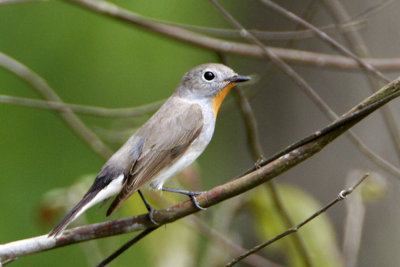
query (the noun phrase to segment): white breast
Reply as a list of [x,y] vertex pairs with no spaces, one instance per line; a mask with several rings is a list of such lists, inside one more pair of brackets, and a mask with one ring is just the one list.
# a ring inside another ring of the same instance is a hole
[[[151,181],[150,185],[153,189],[158,190],[162,188],[164,183],[171,177],[178,172],[189,166],[191,164],[200,156],[209,143],[212,137],[215,127],[215,119],[211,104],[209,101],[199,102],[197,101],[194,103],[202,105],[202,111],[204,120],[204,124],[201,132],[197,138],[186,151],[184,155],[179,159],[171,166],[164,169],[160,171],[156,178]],[[186,99],[183,101],[191,101]]]

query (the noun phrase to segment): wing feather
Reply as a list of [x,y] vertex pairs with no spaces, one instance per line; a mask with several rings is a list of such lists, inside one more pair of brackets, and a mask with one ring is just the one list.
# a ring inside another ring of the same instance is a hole
[[135,136],[140,136],[144,137],[144,142],[142,152],[138,159],[131,167],[123,189],[116,197],[107,212],[107,217],[117,208],[131,195],[135,192],[142,186],[152,180],[163,169],[174,164],[200,134],[203,126],[203,117],[200,105],[176,100],[172,98],[145,124],[135,133]]

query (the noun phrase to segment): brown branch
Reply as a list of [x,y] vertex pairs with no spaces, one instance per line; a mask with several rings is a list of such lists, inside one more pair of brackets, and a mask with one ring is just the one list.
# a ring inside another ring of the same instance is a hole
[[[0,66],[4,68],[19,77],[30,85],[45,98],[50,101],[62,103],[61,99],[43,78],[23,64],[16,60],[0,52]],[[58,113],[61,117],[73,130],[79,136],[98,154],[104,158],[109,158],[112,154],[112,150],[105,145],[97,136],[94,132],[93,132],[68,108],[64,108]]]
[[139,234],[132,239],[130,240],[126,243],[123,246],[113,253],[108,257],[98,264],[96,267],[103,267],[105,266],[113,260],[120,255],[130,247],[134,244],[142,239],[149,234],[155,230],[159,228],[160,227],[151,227],[153,228],[148,228],[144,230]]
[[370,174],[365,174],[356,184],[349,188],[341,191],[335,199],[321,209],[319,210],[302,222],[280,234],[268,241],[252,248],[242,255],[232,260],[232,261],[225,265],[225,267],[229,267],[234,265],[239,262],[243,259],[250,255],[275,242],[285,237],[286,236],[296,232],[305,225],[320,215],[325,212],[331,207],[339,202],[343,200],[355,190]]
[[27,2],[45,2],[49,0],[0,0],[0,6],[3,5],[13,4],[17,4]]
[[[256,118],[254,113],[249,102],[240,86],[236,86],[234,89],[234,94],[236,98],[238,105],[243,117],[246,127],[248,146],[250,150],[256,165],[264,158],[264,153],[261,145],[261,141],[258,132],[258,126]],[[268,188],[272,197],[273,203],[276,208],[286,227],[293,225],[291,218],[284,206],[281,199],[279,194],[273,181],[270,181],[267,185]],[[299,235],[295,234],[293,237],[293,243],[295,247],[299,253],[300,257],[303,262],[305,266],[312,266],[311,262],[311,258],[307,250],[303,241]]]
[[[378,91],[344,114],[337,121],[318,131],[303,140],[301,145],[297,144],[279,153],[273,158],[260,164],[259,168],[254,168],[249,173],[229,182],[214,188],[197,197],[199,204],[203,207],[209,207],[245,192],[272,179],[314,155],[323,149],[323,148],[367,116],[388,102],[400,95],[400,77]],[[89,240],[99,238],[146,229],[154,226],[149,220],[147,213],[139,216],[101,223],[80,227],[65,231],[63,235],[57,238],[48,238],[46,235],[0,245],[0,258],[2,262],[15,258],[30,254],[35,253]],[[169,223],[199,211],[190,200],[165,209],[156,211],[153,218],[161,225]]]
[[[177,27],[154,22],[150,19],[107,2],[100,0],[96,1],[92,0],[66,0],[89,10],[115,19],[127,23],[131,24],[176,40],[208,49],[217,52],[235,54],[261,58],[264,57],[264,50],[255,45],[228,41],[210,37]],[[328,67],[344,69],[359,69],[359,64],[353,59],[347,57],[292,49],[288,49],[265,46],[266,49],[274,53],[278,57],[288,62],[315,66],[320,67]],[[365,63],[370,65],[377,69],[384,70],[396,70],[400,69],[400,58],[391,58],[389,59],[362,59]]]
[[352,52],[325,33],[313,25],[304,20],[295,14],[286,9],[270,0],[258,0],[263,4],[271,9],[284,16],[296,23],[311,30],[322,40],[329,44],[335,49],[354,60],[365,70],[373,74],[377,77],[381,79],[386,82],[389,82],[390,80],[372,66],[364,61]]
[[[206,237],[211,240],[228,250],[229,255],[233,255],[237,256],[243,254],[246,250],[241,246],[235,243],[226,236],[222,228],[216,229],[214,227],[210,227],[204,220],[202,220],[197,216],[189,216],[187,218],[194,222],[194,230],[199,231]],[[254,254],[245,261],[246,265],[255,266],[282,267],[284,267],[276,263],[257,254]],[[233,199],[226,205],[228,210],[228,217],[224,209],[222,216],[222,220],[226,222],[224,225],[228,222],[232,222],[234,214],[230,214],[235,212],[239,203],[242,204],[242,200],[238,197]],[[217,211],[215,220],[218,221],[218,225],[221,221],[221,213]],[[214,248],[210,249],[210,250],[214,251]]]
[[[197,231],[210,240],[219,245],[223,247],[228,249],[228,254],[234,256],[238,256],[246,251],[243,247],[237,244],[231,240],[220,231],[211,227],[199,216],[194,215],[183,218],[183,221],[195,231]],[[251,266],[260,266],[283,267],[257,254],[254,254],[249,257],[245,259],[245,263]],[[151,199],[159,206],[166,205],[173,205],[173,203],[157,194],[151,194],[155,198]],[[224,220],[230,221],[230,216],[223,213]],[[229,206],[229,208],[232,208],[232,202]]]
[[352,20],[362,19],[372,15],[372,14],[376,13],[382,9],[383,9],[395,2],[395,0],[382,0],[381,2],[375,3],[371,6],[367,7],[366,10],[361,11],[361,12],[353,17]]
[[[268,31],[252,29],[247,30],[261,40],[266,41],[276,40],[280,41],[291,40],[301,40],[315,37],[315,33],[311,30],[307,29],[305,30],[283,31]],[[223,38],[242,38],[240,31],[233,29],[218,28],[199,26],[195,25],[191,25],[159,20],[151,19],[155,22],[159,23],[178,27],[199,33],[213,36]],[[342,32],[351,29],[352,31],[357,30],[363,26],[364,26],[365,22],[364,20],[359,20],[355,21],[352,21],[339,25],[332,24],[324,26],[318,28],[327,32]]]
[[[355,192],[352,197],[345,202],[346,213],[344,221],[344,225],[343,244],[342,248],[344,261],[345,266],[352,267],[357,266],[357,260],[361,243],[364,223],[365,217],[366,206],[362,196],[362,190]],[[357,171],[353,170],[348,176],[346,180],[346,186],[352,184],[360,175],[361,171]]]
[[[397,122],[392,113],[389,106],[384,106],[381,111],[387,127],[392,138],[391,138],[397,153],[398,159],[400,159],[400,134]],[[355,31],[353,32],[349,32],[342,34],[345,38],[357,55],[361,57],[366,57],[370,55],[369,50],[364,40],[359,32]],[[328,10],[332,15],[338,23],[343,23],[351,18],[350,17],[347,11],[340,1],[336,0],[324,0],[324,3]],[[381,87],[382,86],[382,82],[372,75],[368,75],[366,72],[368,81],[371,87],[372,92]]]
[[[250,33],[234,18],[214,0],[210,0],[229,22],[242,31],[245,38],[259,46],[264,51],[264,55],[267,57],[296,83],[302,90],[330,120],[336,120],[338,116],[300,75],[292,68],[271,51],[265,48],[261,42],[254,36]],[[348,135],[351,140],[357,147],[363,153],[373,162],[382,168],[400,178],[400,170],[390,163],[386,161],[366,146],[358,136],[349,130]]]
[[51,101],[41,100],[26,98],[4,95],[0,95],[0,103],[17,105],[36,108],[46,109],[50,110],[63,111],[67,108],[77,113],[88,115],[98,116],[105,117],[128,117],[141,116],[153,112],[160,107],[165,100],[162,100],[140,106],[128,108],[110,108],[82,105]]

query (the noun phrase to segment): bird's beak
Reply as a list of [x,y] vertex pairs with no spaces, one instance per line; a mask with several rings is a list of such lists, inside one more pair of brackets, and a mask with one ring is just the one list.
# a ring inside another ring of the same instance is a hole
[[226,81],[233,82],[243,82],[247,81],[251,79],[249,76],[237,75],[235,75],[227,79],[226,80]]

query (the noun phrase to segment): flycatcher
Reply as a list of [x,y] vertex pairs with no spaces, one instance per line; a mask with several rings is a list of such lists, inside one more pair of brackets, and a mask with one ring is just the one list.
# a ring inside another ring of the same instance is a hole
[[249,77],[239,75],[225,65],[212,63],[198,66],[188,72],[184,75],[180,84],[175,91],[149,120],[135,132],[121,148],[111,156],[102,168],[88,191],[78,203],[49,234],[49,236],[56,236],[62,233],[69,224],[90,207],[117,194],[107,212],[107,217],[135,192],[139,192],[149,211],[150,218],[153,222],[151,208],[145,200],[139,189],[143,186],[149,184],[152,189],[170,191],[189,195],[197,207],[201,208],[194,197],[199,193],[162,187],[168,178],[190,165],[204,150],[211,140],[214,131],[217,114],[221,104],[232,87],[239,82],[249,81]]

